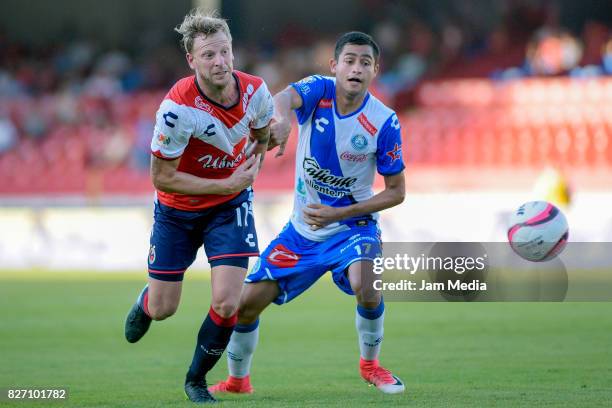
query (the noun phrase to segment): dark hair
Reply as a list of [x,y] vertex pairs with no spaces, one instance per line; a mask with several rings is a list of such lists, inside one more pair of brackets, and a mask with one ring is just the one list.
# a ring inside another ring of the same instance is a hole
[[336,42],[334,56],[337,61],[345,45],[349,44],[360,45],[368,45],[372,48],[375,60],[378,60],[380,49],[378,45],[371,36],[362,32],[352,31],[353,32],[348,32],[342,35]]

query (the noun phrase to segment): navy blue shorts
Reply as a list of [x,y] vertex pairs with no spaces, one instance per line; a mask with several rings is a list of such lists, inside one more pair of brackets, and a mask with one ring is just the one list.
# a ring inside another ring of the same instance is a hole
[[149,277],[165,281],[182,281],[185,270],[194,262],[198,249],[203,245],[210,264],[220,263],[238,265],[236,261],[248,263],[248,257],[259,255],[257,239],[252,207],[253,192],[250,187],[231,200],[214,207],[198,211],[184,211],[155,202],[154,221],[151,237],[148,264]]

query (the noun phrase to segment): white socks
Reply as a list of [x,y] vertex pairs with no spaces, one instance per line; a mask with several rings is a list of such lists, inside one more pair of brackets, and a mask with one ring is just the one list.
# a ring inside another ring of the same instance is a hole
[[233,332],[229,343],[227,347],[227,356],[228,368],[230,376],[237,378],[243,378],[249,376],[252,358],[258,342],[258,331],[259,319],[251,325],[236,325]]
[[383,338],[384,328],[384,304],[382,300],[379,306],[374,309],[367,309],[359,305],[357,306],[356,319],[356,325],[359,341],[360,353],[362,358],[369,361],[378,359]]

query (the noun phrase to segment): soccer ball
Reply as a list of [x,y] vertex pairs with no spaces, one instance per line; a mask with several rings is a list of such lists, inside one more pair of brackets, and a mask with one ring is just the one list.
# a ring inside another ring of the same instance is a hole
[[566,245],[569,231],[567,221],[563,213],[555,206],[545,201],[534,201],[526,203],[519,207],[517,211],[512,214],[508,231],[508,240],[512,248],[518,255],[527,260],[537,262],[550,260],[562,252]]

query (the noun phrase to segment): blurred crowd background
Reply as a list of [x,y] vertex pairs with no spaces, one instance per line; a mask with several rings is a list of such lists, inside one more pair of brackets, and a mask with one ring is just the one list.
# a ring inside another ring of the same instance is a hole
[[[525,177],[550,165],[563,169],[609,169],[612,165],[612,82],[612,2],[604,0],[465,0],[415,1],[365,0],[311,1],[300,4],[280,1],[151,1],[137,0],[29,2],[6,0],[8,12],[0,16],[0,170],[3,175],[0,192],[6,196],[44,193],[97,195],[112,194],[141,194],[152,190],[148,179],[149,149],[155,110],[168,89],[177,79],[190,74],[174,28],[194,4],[217,8],[229,22],[234,38],[235,67],[264,77],[273,93],[311,73],[326,74],[335,39],[341,32],[356,29],[371,33],[382,47],[381,72],[374,85],[374,93],[397,110],[402,119],[408,166],[435,175],[419,177],[423,186],[436,182],[472,186],[470,171],[482,172],[481,168],[526,170]],[[264,171],[259,182],[261,189],[292,189],[291,171],[274,173],[273,169],[293,169],[290,153],[283,160],[269,161],[269,178]],[[588,175],[586,185],[597,183]]]

